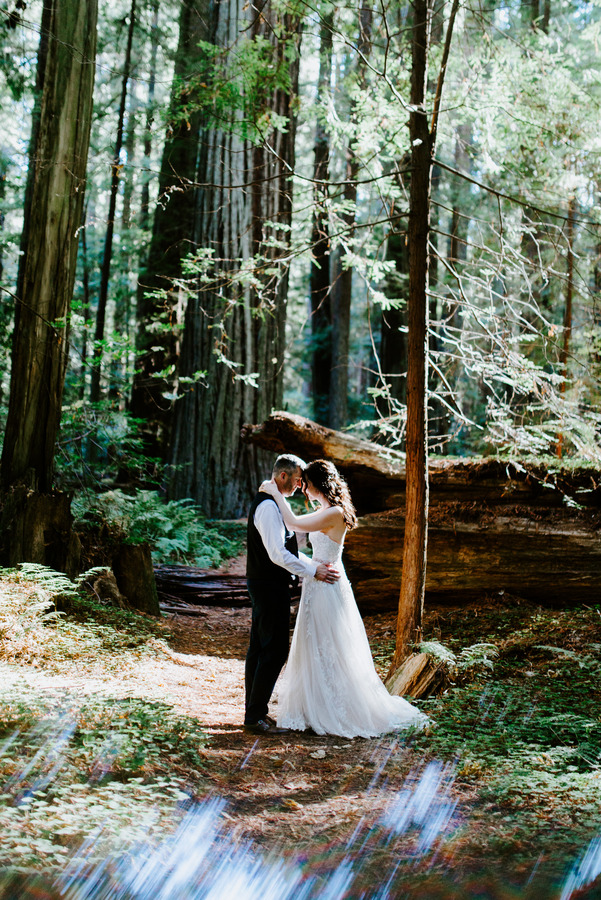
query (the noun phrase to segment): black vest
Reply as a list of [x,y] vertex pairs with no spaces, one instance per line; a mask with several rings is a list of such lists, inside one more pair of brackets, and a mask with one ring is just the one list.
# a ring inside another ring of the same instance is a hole
[[[247,534],[247,578],[252,579],[273,580],[288,584],[292,581],[296,581],[296,577],[286,570],[272,562],[265,548],[259,532],[254,523],[254,515],[256,510],[261,503],[268,500],[274,503],[277,502],[268,494],[260,492],[255,496],[249,511]],[[298,557],[298,547],[296,535],[286,529],[285,546],[289,552]]]

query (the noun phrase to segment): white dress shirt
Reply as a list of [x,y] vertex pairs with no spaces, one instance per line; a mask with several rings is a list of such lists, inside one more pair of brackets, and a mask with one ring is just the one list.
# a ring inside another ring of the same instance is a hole
[[297,557],[285,547],[286,528],[280,511],[275,500],[273,502],[263,501],[257,508],[254,514],[254,523],[260,535],[265,548],[272,562],[299,577],[314,577],[318,564],[302,553]]

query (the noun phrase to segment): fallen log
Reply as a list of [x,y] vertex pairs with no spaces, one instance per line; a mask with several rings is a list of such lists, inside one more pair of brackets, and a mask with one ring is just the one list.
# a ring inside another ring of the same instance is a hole
[[[197,567],[182,565],[156,565],[154,570],[159,600],[162,608],[168,611],[178,611],[175,607],[184,609],[190,606],[246,607],[250,605],[246,584],[246,576],[222,573]],[[296,586],[292,591],[293,600],[300,598],[300,587]]]
[[212,571],[196,567],[179,565],[158,565],[154,569],[160,605],[173,605],[173,601],[182,601],[194,605],[210,605],[236,607],[249,605],[245,575],[218,574]]
[[[469,504],[455,502],[439,505],[431,510],[428,537],[428,558],[426,578],[426,602],[444,602],[464,600],[470,597],[508,593],[545,604],[597,603],[601,601],[601,514],[598,510]],[[398,600],[401,579],[404,529],[404,509],[398,509],[361,517],[358,528],[347,535],[344,554],[345,566],[353,585],[358,604],[363,612],[394,609]]]
[[[284,412],[275,412],[261,424],[243,426],[242,439],[275,453],[291,452],[307,460],[323,457],[331,460],[347,478],[355,505],[360,515],[405,506],[405,469],[404,454],[369,441],[362,440],[347,433],[334,431],[303,417]],[[529,506],[562,506],[567,499],[582,506],[601,507],[601,470],[590,467],[566,468],[551,472],[543,465],[521,465],[493,459],[450,459],[432,456],[429,462],[430,506],[456,501],[468,503],[476,501],[491,505],[523,504]]]

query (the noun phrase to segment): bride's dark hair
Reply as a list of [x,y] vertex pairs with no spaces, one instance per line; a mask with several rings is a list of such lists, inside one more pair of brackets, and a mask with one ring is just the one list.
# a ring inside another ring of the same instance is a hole
[[309,463],[303,473],[303,490],[306,494],[306,484],[309,483],[325,497],[327,501],[341,509],[346,526],[350,529],[354,528],[357,523],[356,511],[351,499],[348,485],[336,468],[330,461],[321,459]]

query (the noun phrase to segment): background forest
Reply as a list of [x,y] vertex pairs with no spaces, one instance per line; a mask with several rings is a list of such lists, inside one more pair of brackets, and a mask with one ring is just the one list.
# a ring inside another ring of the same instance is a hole
[[[55,483],[69,489],[129,486],[160,487],[173,500],[191,498],[209,517],[238,517],[265,471],[267,456],[239,440],[242,424],[262,421],[273,408],[286,408],[338,429],[350,427],[404,449],[409,251],[407,221],[412,170],[408,125],[413,6],[396,0],[352,5],[273,0],[260,6],[187,0],[117,0],[99,7],[90,141],[71,310],[60,332],[68,334],[68,358],[55,462]],[[431,453],[598,460],[600,425],[598,409],[601,339],[598,297],[601,276],[599,2],[544,0],[483,1],[459,3],[443,90],[432,180],[429,293],[429,436]],[[6,421],[20,252],[37,223],[24,217],[30,140],[40,88],[38,54],[46,36],[42,3],[9,0],[1,6],[0,281],[0,416]],[[442,1],[430,7],[430,110],[450,11]],[[48,279],[40,288],[50,296],[55,288]]]

